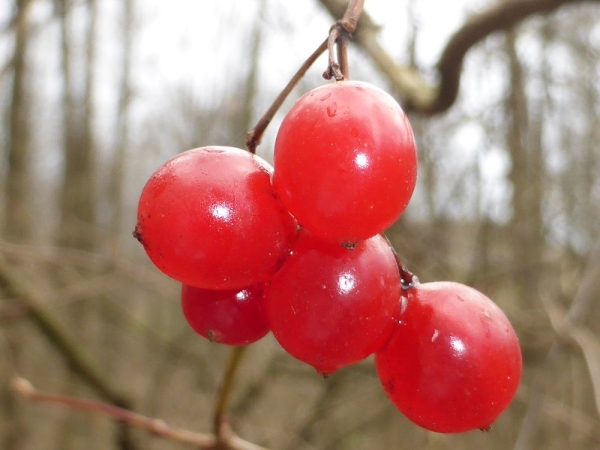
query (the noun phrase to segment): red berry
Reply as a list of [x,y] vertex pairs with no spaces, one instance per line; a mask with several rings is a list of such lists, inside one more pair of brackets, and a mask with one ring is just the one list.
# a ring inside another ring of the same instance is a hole
[[394,256],[386,241],[380,235],[361,242],[352,250],[319,239],[302,229],[289,257],[265,288],[265,308],[272,332],[283,348],[294,357],[311,365],[320,373],[329,374],[341,367],[362,360],[380,348],[389,337],[398,314],[400,294],[400,278]]
[[211,341],[231,345],[245,345],[253,343],[267,334],[269,329],[262,303],[263,297],[263,290],[262,285],[254,285],[243,289],[231,290],[206,290],[183,285],[181,295],[183,312],[187,321],[194,331]]
[[322,86],[307,93],[296,102],[285,117],[277,134],[274,155],[274,187],[277,194],[301,225],[322,238],[340,243],[354,243],[368,238],[384,230],[396,220],[408,205],[416,183],[417,165],[416,148],[411,127],[405,114],[395,100],[387,93],[367,83],[352,81],[343,81]]
[[522,362],[518,338],[504,313],[485,295],[465,285],[449,282],[437,282],[418,285],[408,290],[408,297],[403,300],[399,320],[391,339],[376,355],[376,366],[382,384],[387,394],[403,414],[419,425],[429,430],[444,433],[454,433],[477,429],[488,429],[500,413],[507,407],[514,396],[520,381]]
[[159,168],[149,179],[142,192],[138,207],[138,219],[135,234],[156,266],[166,274],[182,283],[206,289],[236,289],[267,280],[274,273],[288,250],[297,228],[296,222],[276,199],[271,186],[271,167],[261,159],[243,150],[227,147],[204,147],[191,150],[178,155]]

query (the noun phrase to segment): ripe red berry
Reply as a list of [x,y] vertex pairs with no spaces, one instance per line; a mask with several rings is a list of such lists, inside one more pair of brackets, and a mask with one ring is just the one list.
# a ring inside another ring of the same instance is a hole
[[518,338],[504,313],[485,295],[465,285],[449,282],[437,282],[419,285],[408,290],[408,297],[403,299],[399,320],[391,339],[376,355],[376,367],[382,384],[387,394],[403,414],[419,425],[429,430],[444,433],[454,433],[477,429],[488,429],[497,417],[510,403],[519,385],[522,369],[522,361]]
[[368,238],[384,230],[396,220],[408,205],[416,183],[417,159],[414,138],[408,119],[396,101],[387,93],[369,84],[355,81],[344,81],[325,85],[308,92],[297,101],[285,117],[277,134],[274,155],[274,187],[277,194],[301,225],[320,237],[339,243],[354,243]]
[[228,147],[204,147],[191,150],[178,155],[159,168],[149,179],[142,192],[138,207],[138,221],[134,235],[140,240],[153,263],[167,275],[185,284],[206,289],[236,289],[267,280],[274,273],[288,250],[297,228],[296,222],[275,197],[271,185],[271,167],[260,158],[242,150]]
[[352,250],[319,239],[303,229],[292,248],[291,253],[275,276],[265,287],[265,309],[273,334],[284,349],[294,357],[311,365],[320,373],[329,374],[341,367],[362,360],[380,348],[389,337],[398,314],[400,294],[400,278],[394,256],[386,241],[380,235],[361,242]]
[[206,290],[183,285],[181,295],[183,313],[188,323],[195,332],[213,342],[231,345],[246,345],[257,341],[268,333],[269,328],[263,307],[263,290],[262,285],[254,285],[243,289],[231,290]]

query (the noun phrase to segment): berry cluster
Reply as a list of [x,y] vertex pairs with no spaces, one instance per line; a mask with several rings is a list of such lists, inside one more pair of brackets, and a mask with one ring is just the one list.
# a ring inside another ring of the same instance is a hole
[[159,168],[148,181],[140,197],[135,235],[157,268],[182,283],[182,308],[189,325],[199,334],[212,341],[233,345],[251,344],[271,331],[284,350],[326,375],[375,353],[377,373],[388,396],[409,419],[428,429],[440,432],[459,432],[477,428],[487,429],[513,398],[521,376],[521,356],[517,337],[502,311],[483,294],[457,283],[419,283],[403,269],[387,240],[380,234],[402,214],[410,199],[416,183],[417,157],[412,129],[402,109],[389,94],[367,83],[344,81],[321,86],[302,96],[285,116],[275,141],[274,168],[255,155],[231,147],[204,147],[183,152]]

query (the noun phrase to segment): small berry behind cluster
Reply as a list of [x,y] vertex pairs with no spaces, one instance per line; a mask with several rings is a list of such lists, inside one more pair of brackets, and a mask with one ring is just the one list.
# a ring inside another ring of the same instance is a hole
[[228,147],[202,147],[182,153],[161,166],[149,179],[140,196],[135,234],[154,264],[167,275],[182,283],[182,306],[185,318],[198,334],[214,342],[232,345],[248,345],[271,332],[289,354],[327,375],[374,354],[377,372],[387,395],[407,418],[429,430],[447,433],[489,428],[514,397],[522,373],[521,354],[517,336],[503,312],[481,292],[454,282],[406,283],[396,254],[382,234],[403,213],[416,186],[417,154],[412,129],[404,112],[391,96],[370,84],[344,80],[316,88],[299,99],[285,117],[276,137],[273,167],[250,152]]

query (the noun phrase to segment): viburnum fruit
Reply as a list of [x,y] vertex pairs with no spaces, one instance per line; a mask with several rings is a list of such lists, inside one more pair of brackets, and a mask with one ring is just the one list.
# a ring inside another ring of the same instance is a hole
[[238,346],[250,344],[262,338],[269,332],[269,328],[263,307],[263,289],[261,283],[241,289],[231,290],[207,290],[183,285],[181,295],[183,313],[188,323],[194,331],[213,342]]
[[404,112],[390,95],[370,84],[354,81],[342,81],[318,87],[301,97],[285,116],[277,135],[274,153],[274,175],[273,182],[276,193],[302,226],[324,239],[340,243],[354,243],[373,236],[390,226],[400,215],[408,204],[415,186],[417,173],[417,154],[412,129]]
[[513,398],[519,385],[522,369],[522,360],[518,338],[504,313],[487,297],[473,288],[454,282],[423,283],[407,290],[407,298],[403,298],[399,320],[391,339],[376,355],[376,369],[386,393],[403,414],[419,425],[429,430],[444,433],[454,433],[477,429],[488,429]]
[[330,374],[339,368],[363,359],[379,349],[389,337],[398,314],[400,294],[400,276],[393,253],[385,239],[379,236],[358,243],[353,250],[317,238],[302,228],[288,258],[265,288],[265,310],[273,334],[284,349],[294,357],[311,365],[321,374]]
[[149,257],[162,272],[185,284],[206,289],[236,289],[264,281],[273,275],[288,250],[297,230],[297,224],[274,195],[271,184],[271,167],[260,158],[240,149],[214,146],[198,148],[179,154],[159,168],[149,179],[142,191],[138,207],[137,224],[134,234],[143,245]]

